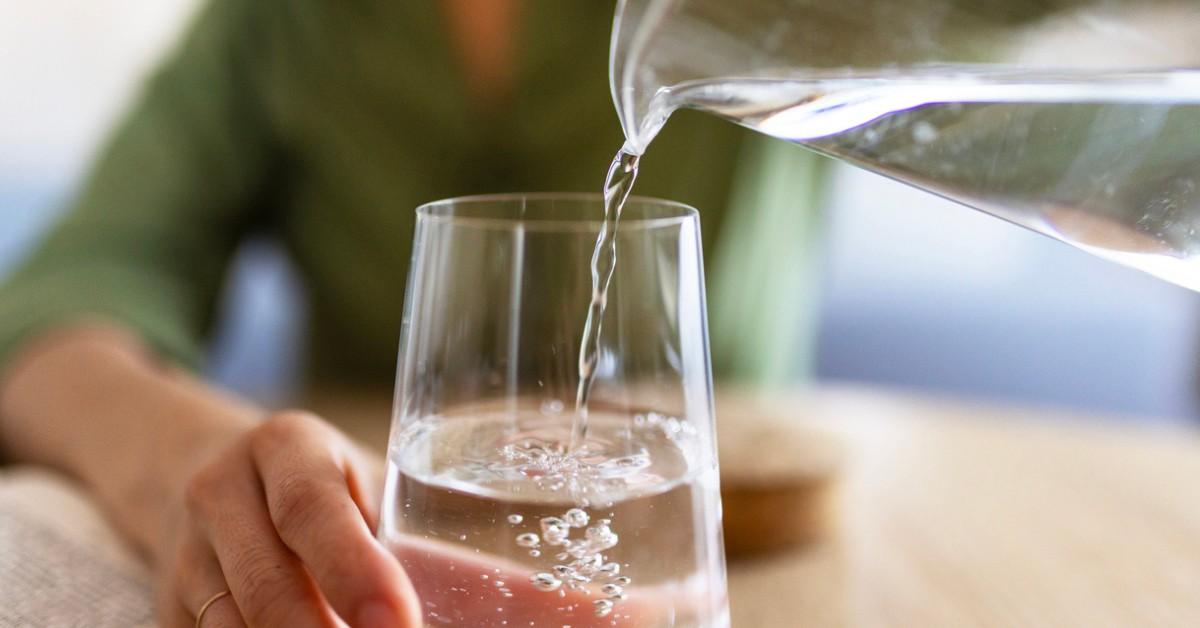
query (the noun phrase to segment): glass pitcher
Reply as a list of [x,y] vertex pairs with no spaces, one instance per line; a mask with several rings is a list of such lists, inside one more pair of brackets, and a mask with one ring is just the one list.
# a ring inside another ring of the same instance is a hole
[[644,152],[673,110],[695,108],[915,186],[1192,289],[1200,286],[1200,177],[1200,3],[1145,0],[1010,0],[1004,3],[963,0],[741,0],[619,0],[609,62],[613,96],[631,154]]

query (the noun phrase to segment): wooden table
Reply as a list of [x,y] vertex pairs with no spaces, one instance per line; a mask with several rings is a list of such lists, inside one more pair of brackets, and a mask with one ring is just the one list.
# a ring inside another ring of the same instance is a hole
[[1192,431],[1096,424],[1073,417],[915,399],[856,390],[831,390],[769,402],[773,407],[842,434],[849,450],[839,495],[841,510],[827,539],[798,552],[729,565],[735,627],[836,626],[1200,626],[1200,435]]
[[[729,564],[734,626],[748,628],[831,626],[963,627],[968,626],[1200,626],[1200,435],[1194,431],[1098,423],[1077,417],[915,398],[856,389],[835,389],[776,397],[755,405],[757,411],[783,415],[837,432],[847,449],[838,496],[838,514],[825,538],[799,550]],[[718,415],[734,416],[730,402],[720,399]],[[341,416],[366,415],[340,404]],[[369,439],[379,443],[379,427]]]

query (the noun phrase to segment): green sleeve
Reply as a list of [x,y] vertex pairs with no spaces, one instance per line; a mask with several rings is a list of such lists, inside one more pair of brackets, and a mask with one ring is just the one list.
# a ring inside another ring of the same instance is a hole
[[217,0],[202,11],[182,44],[144,87],[137,104],[113,133],[64,217],[25,263],[0,288],[0,366],[23,340],[45,327],[82,319],[98,319],[117,323],[138,333],[167,358],[193,368],[200,362],[203,335],[209,324],[228,257],[265,202],[263,191],[269,165],[268,133],[256,104],[254,58],[245,47],[254,40],[240,35],[254,27],[250,9],[255,3],[241,0]]
[[737,219],[727,219],[714,257],[709,261],[708,300],[714,376],[722,380],[769,386],[789,385],[810,376],[815,359],[815,336],[818,310],[823,212],[829,186],[831,160],[793,144],[760,136],[743,145],[727,212]]

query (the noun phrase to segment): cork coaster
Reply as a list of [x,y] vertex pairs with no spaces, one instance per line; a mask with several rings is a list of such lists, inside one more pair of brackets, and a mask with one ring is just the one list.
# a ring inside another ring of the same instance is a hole
[[753,397],[718,397],[717,423],[726,552],[732,557],[772,552],[813,542],[829,529],[833,518],[837,480],[844,454],[843,444],[835,435],[806,423],[796,415],[797,409],[756,402]]

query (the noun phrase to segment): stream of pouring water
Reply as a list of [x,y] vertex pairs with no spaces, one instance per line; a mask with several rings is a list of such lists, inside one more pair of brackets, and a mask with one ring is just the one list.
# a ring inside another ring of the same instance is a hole
[[576,401],[576,411],[572,428],[569,450],[574,451],[583,443],[587,435],[588,407],[600,354],[600,345],[603,319],[607,303],[607,295],[617,261],[617,234],[620,218],[626,201],[637,178],[639,155],[622,147],[615,157],[607,173],[603,191],[604,217],[591,260],[592,295],[582,336],[578,363],[579,379]]

